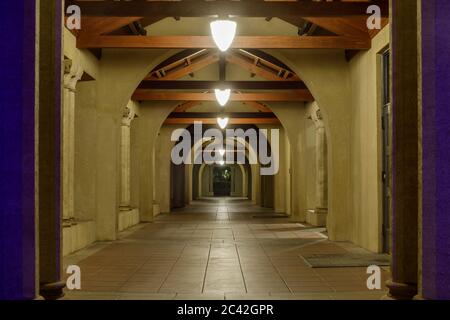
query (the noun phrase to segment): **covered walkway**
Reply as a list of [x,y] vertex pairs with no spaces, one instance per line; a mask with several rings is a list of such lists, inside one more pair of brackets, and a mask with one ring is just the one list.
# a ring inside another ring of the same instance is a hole
[[[345,242],[332,242],[327,239],[323,228],[315,228],[253,205],[248,201],[229,198],[211,198],[207,200],[196,201],[189,207],[167,214],[160,215],[154,223],[140,225],[120,234],[120,239],[110,243],[99,243],[65,258],[65,264],[77,263],[82,269],[82,291],[68,292],[66,299],[354,299],[379,299],[386,294],[384,290],[369,291],[366,286],[367,275],[365,267],[338,268],[311,268],[301,256],[309,254],[326,254],[365,253],[365,250]],[[388,279],[388,272],[383,269],[383,282]]]
[[[2,75],[0,103],[5,118],[0,135],[0,170],[3,179],[0,206],[0,299],[212,299],[262,298],[293,299],[352,299],[388,297],[394,299],[450,299],[450,148],[450,75],[450,19],[449,0],[403,1],[399,0],[281,1],[184,1],[15,0],[2,2],[3,14],[0,31],[8,48],[0,53]],[[368,265],[380,266],[382,270],[381,290],[367,290]],[[81,271],[81,290],[68,291],[66,279],[69,270]],[[229,36],[221,38],[216,26],[221,24]],[[226,53],[218,43],[230,40]],[[368,15],[368,9],[379,6],[380,12]]]

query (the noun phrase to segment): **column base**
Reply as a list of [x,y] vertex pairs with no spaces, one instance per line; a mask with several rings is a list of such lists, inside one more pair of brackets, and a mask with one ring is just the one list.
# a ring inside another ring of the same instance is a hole
[[139,209],[135,208],[130,208],[127,210],[123,210],[121,209],[118,215],[118,231],[120,232],[138,224],[139,224],[140,220]]
[[61,281],[61,282],[50,283],[46,284],[41,284],[40,293],[40,295],[46,300],[57,300],[63,297],[64,297],[64,293],[63,289],[64,289],[66,285],[65,283]]
[[325,227],[327,223],[327,212],[328,212],[326,208],[317,208],[314,210],[309,210],[307,211],[306,222],[314,226],[321,227]]
[[408,284],[395,282],[391,280],[387,281],[386,286],[388,287],[389,291],[385,299],[402,300],[412,300],[417,294],[417,285],[413,284]]
[[125,206],[119,206],[119,211],[128,211],[132,210],[131,206],[127,205]]
[[160,204],[158,203],[153,203],[153,215],[154,217],[158,216],[161,212],[160,211]]

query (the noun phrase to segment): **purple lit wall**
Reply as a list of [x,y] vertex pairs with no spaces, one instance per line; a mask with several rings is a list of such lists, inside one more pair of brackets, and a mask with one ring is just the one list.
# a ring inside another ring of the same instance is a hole
[[0,51],[0,113],[2,117],[0,128],[0,282],[0,299],[31,299],[35,297],[35,236],[34,195],[35,189],[34,178],[35,104],[35,0],[1,0],[0,5],[0,32],[2,47]]
[[427,0],[422,2],[422,64],[423,108],[422,112],[423,122],[423,216],[423,231],[422,242],[423,252],[422,267],[423,297],[431,299],[450,299],[450,18],[450,0]]

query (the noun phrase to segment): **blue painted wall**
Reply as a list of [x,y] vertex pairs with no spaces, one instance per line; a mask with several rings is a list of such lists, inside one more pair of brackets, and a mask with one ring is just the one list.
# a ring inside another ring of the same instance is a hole
[[0,299],[31,299],[35,297],[35,217],[34,213],[35,197],[34,169],[35,115],[35,0],[1,0],[0,5],[0,42],[2,46],[0,50],[0,113],[2,117],[0,128],[0,282]]

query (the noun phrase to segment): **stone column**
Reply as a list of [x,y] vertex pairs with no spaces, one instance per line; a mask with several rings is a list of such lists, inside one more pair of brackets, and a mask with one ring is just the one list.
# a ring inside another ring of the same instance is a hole
[[231,166],[231,174],[230,191],[230,196],[236,196],[236,165],[232,165],[234,166]]
[[208,166],[209,170],[209,196],[214,196],[214,167],[211,165]]
[[418,170],[419,139],[418,126],[418,75],[417,71],[418,59],[417,32],[417,1],[392,0],[391,5],[391,19],[390,24],[392,37],[391,42],[392,115],[392,122],[392,186],[392,250],[391,271],[392,279],[388,282],[389,296],[395,299],[412,299],[417,292],[418,264],[418,218],[419,214],[418,201]]
[[135,115],[128,107],[126,110],[122,119],[121,132],[121,187],[120,210],[123,211],[127,211],[131,209],[130,205],[131,197],[130,181],[131,165],[131,121],[134,119]]
[[64,88],[63,91],[63,102],[62,117],[63,121],[62,128],[63,133],[62,136],[62,179],[63,221],[65,226],[70,226],[73,222],[75,218],[74,211],[74,179],[75,137],[75,105],[76,85],[83,75],[83,71],[81,67],[73,64],[71,60],[65,60]]
[[56,299],[62,296],[65,284],[62,280],[62,233],[61,222],[62,218],[61,189],[61,123],[63,70],[62,69],[63,60],[62,49],[62,1],[49,0],[39,2],[40,25],[39,23],[39,112],[38,165],[39,197],[38,201],[39,245],[39,272],[40,294],[46,299]]
[[327,147],[326,133],[324,123],[319,109],[311,114],[311,118],[315,126],[315,136],[316,178],[316,183],[315,187],[316,193],[316,204],[313,212],[308,212],[308,223],[317,226],[326,226],[328,207],[328,192]]

